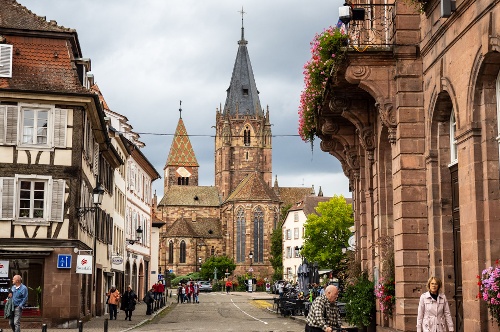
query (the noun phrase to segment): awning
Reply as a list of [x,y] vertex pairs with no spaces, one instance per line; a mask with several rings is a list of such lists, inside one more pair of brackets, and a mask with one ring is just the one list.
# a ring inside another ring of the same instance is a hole
[[55,249],[51,247],[20,247],[4,246],[0,245],[0,256],[18,256],[22,255],[29,256],[49,256]]

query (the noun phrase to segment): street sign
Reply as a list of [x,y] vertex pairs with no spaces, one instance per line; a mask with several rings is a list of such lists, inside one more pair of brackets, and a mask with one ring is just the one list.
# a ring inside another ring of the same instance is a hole
[[70,269],[71,267],[72,257],[71,255],[59,254],[58,257],[57,264],[57,268],[64,269]]
[[76,273],[81,274],[92,274],[93,258],[93,256],[89,255],[79,255],[77,256],[76,269]]
[[158,274],[158,280],[163,280],[164,278],[165,277],[161,274]]

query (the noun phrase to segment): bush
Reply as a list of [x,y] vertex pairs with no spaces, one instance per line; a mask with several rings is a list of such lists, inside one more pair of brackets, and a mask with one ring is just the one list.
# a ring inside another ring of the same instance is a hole
[[365,271],[355,279],[346,285],[344,294],[342,297],[342,301],[346,303],[346,318],[348,322],[359,327],[365,327],[370,326],[374,317],[375,307],[374,283],[368,279],[368,273]]

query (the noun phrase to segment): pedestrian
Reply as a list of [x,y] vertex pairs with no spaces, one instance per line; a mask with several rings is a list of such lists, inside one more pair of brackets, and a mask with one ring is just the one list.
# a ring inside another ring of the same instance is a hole
[[325,290],[325,294],[317,297],[312,304],[307,317],[305,329],[306,332],[332,332],[334,328],[340,328],[341,324],[339,310],[336,304],[336,300],[339,292],[338,288],[334,285],[329,285]]
[[151,315],[153,311],[152,308],[154,300],[154,289],[152,288],[149,289],[151,290],[148,290],[143,300],[147,304],[147,308],[146,315]]
[[177,303],[183,303],[183,291],[182,293],[183,288],[181,283],[179,283],[177,290]]
[[13,332],[21,332],[20,326],[22,313],[22,309],[25,307],[28,297],[28,290],[26,286],[22,282],[22,277],[19,275],[14,275],[13,280],[13,285],[11,289],[12,291],[12,304],[14,308],[14,312],[9,319],[9,323],[11,327]]
[[4,306],[4,318],[6,319],[10,319],[11,316],[14,315],[14,309],[12,297],[12,289],[9,289],[8,292],[7,298],[5,299]]
[[183,283],[181,291],[182,297],[181,303],[187,303],[186,287]]
[[125,320],[127,320],[131,321],[132,313],[135,310],[137,297],[136,293],[133,291],[131,285],[128,285],[127,289],[123,294],[121,299],[121,305],[120,309],[124,311],[126,315]]
[[232,281],[228,279],[226,282],[226,292],[228,295],[232,287]]
[[195,282],[193,281],[192,280],[189,284],[189,297],[190,303],[192,299],[192,303],[194,304],[195,302],[194,285]]
[[454,331],[454,327],[450,311],[448,302],[445,295],[440,293],[442,283],[440,279],[436,277],[430,277],[427,283],[427,291],[420,296],[417,319],[417,332],[445,332],[447,327],[449,331]]
[[193,303],[199,303],[199,286],[197,282],[193,282]]
[[110,320],[116,319],[117,317],[117,312],[118,304],[120,300],[120,292],[116,289],[115,285],[112,285],[111,288],[107,294],[107,303],[109,308]]
[[283,297],[284,291],[284,287],[283,282],[281,282],[278,284],[278,288],[279,298],[282,299]]
[[158,294],[158,298],[160,305],[160,307],[163,307],[164,305],[164,296],[165,288],[163,282],[159,282],[158,285],[157,290]]

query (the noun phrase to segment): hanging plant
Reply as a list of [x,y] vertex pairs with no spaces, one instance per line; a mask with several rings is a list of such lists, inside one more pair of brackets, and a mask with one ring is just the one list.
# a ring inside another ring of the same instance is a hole
[[495,266],[488,267],[487,269],[483,270],[481,276],[477,276],[480,289],[479,293],[477,297],[482,299],[486,302],[491,315],[493,319],[497,322],[498,326],[500,326],[500,271],[499,260],[495,260]]
[[340,65],[345,59],[346,48],[348,37],[343,28],[337,27],[330,27],[320,34],[316,34],[311,44],[311,58],[304,66],[304,89],[301,94],[299,108],[298,112],[299,116],[299,124],[298,133],[305,142],[313,142],[317,130],[316,125],[316,119],[322,106],[324,99],[324,91],[328,80],[331,76],[335,75]]

